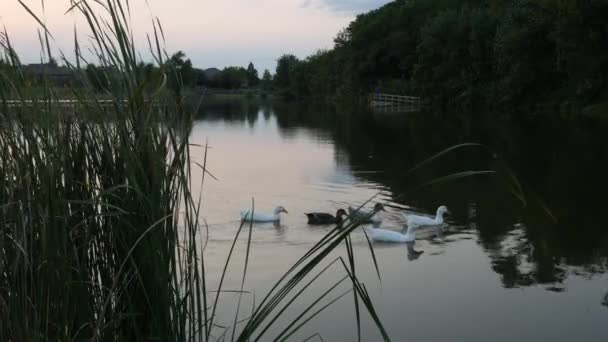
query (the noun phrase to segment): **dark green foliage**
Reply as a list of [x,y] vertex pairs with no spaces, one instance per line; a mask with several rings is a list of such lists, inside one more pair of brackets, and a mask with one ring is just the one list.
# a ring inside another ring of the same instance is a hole
[[492,88],[489,76],[493,72],[492,63],[493,46],[492,42],[496,29],[496,20],[485,10],[475,9],[465,6],[458,10],[449,10],[441,13],[430,20],[421,30],[421,41],[416,50],[418,59],[414,67],[413,80],[419,95],[428,98],[436,98],[442,101],[444,105],[459,104],[469,104],[483,95],[480,90],[488,91]]
[[106,74],[99,68],[93,64],[88,64],[85,70],[86,75],[88,81],[97,92],[107,91],[109,86],[109,81]]
[[168,88],[177,94],[181,93],[184,87],[192,87],[197,81],[195,72],[190,59],[185,59],[185,53],[178,51],[171,56],[169,60],[165,63],[164,68],[168,76]]
[[193,70],[194,76],[194,85],[197,86],[206,86],[209,82],[205,73],[204,70],[198,68],[194,68]]
[[551,9],[555,14],[554,28],[551,33],[551,37],[555,44],[556,66],[569,82],[569,90],[586,102],[598,102],[606,99],[606,93],[608,82],[608,20],[608,0],[589,0],[585,1],[565,0],[560,2],[556,2]]
[[224,68],[219,76],[216,84],[221,88],[230,89],[238,89],[247,86],[248,81],[250,76],[246,68],[240,67],[235,67],[233,66]]
[[335,62],[333,61],[334,55],[327,51],[317,51],[316,53],[308,57],[301,65],[298,69],[300,72],[297,79],[298,83],[299,93],[304,93],[310,96],[315,96],[319,94],[326,94],[339,85],[331,66]]
[[296,56],[289,54],[281,56],[278,60],[274,78],[274,84],[281,94],[287,97],[290,97],[294,95],[296,86],[296,68],[300,61]]
[[54,57],[50,57],[48,63],[49,66],[54,67],[58,67],[58,63],[56,59]]
[[251,86],[255,86],[259,83],[259,79],[258,72],[254,66],[252,62],[250,62],[247,68],[247,75],[248,85]]
[[513,104],[520,102],[531,103],[545,95],[559,79],[559,74],[556,69],[555,50],[555,44],[549,38],[552,22],[548,16],[540,15],[545,11],[527,1],[516,1],[508,9],[502,18],[496,33],[495,44],[495,50],[496,78],[500,103]]
[[195,69],[195,71],[198,75],[196,84],[213,88],[218,88],[234,90],[236,89],[257,87],[260,83],[260,80],[258,76],[258,72],[251,62],[248,67],[246,68],[235,66],[226,67],[218,73],[212,78],[207,78],[203,70]]
[[272,87],[272,76],[270,73],[268,69],[265,69],[262,77],[261,84],[263,89],[267,91],[271,89]]
[[576,102],[582,105],[603,100],[608,93],[608,0],[521,0],[506,2],[483,0],[456,1],[396,0],[376,10],[360,15],[336,36],[334,49],[316,54],[302,61],[292,58],[291,72],[285,72],[285,66],[277,69],[277,78],[283,93],[298,96],[320,96],[331,98],[352,97],[377,91],[421,96],[432,103],[447,106],[462,106],[477,105],[507,107],[535,105],[540,102]]

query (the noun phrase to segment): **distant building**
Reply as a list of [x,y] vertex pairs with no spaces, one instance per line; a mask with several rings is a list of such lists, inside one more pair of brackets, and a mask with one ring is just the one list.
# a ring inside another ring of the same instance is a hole
[[63,66],[58,66],[50,64],[30,64],[24,67],[24,73],[32,80],[36,82],[41,82],[46,79],[57,86],[62,86],[73,85],[80,82],[80,76],[70,68]]
[[216,79],[221,73],[222,72],[220,69],[214,68],[210,68],[203,70],[205,77],[207,80],[212,81]]

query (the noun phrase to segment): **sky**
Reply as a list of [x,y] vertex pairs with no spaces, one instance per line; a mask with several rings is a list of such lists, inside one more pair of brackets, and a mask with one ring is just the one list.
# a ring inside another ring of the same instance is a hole
[[[274,72],[276,61],[282,54],[291,53],[302,59],[320,49],[329,49],[333,47],[333,37],[359,14],[381,6],[391,0],[130,0],[132,25],[142,58],[151,61],[147,49],[146,33],[152,32],[151,18],[158,17],[163,25],[166,41],[166,47],[169,52],[184,51],[196,67],[206,68],[210,67],[245,66],[252,61],[261,74],[264,68]],[[75,13],[66,13],[69,7],[70,0],[44,0],[44,13],[40,0],[21,0],[37,15],[44,19],[54,38],[51,45],[63,51],[67,58],[73,57],[74,27],[79,34],[81,49],[86,50],[88,33],[85,21]],[[16,0],[0,0],[0,26],[5,26],[23,63],[37,63],[41,60],[40,45],[37,30],[39,26]]]

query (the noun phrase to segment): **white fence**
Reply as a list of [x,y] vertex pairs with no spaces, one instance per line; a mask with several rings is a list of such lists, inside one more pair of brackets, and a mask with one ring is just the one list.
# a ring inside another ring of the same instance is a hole
[[373,95],[372,105],[375,106],[421,106],[421,98],[419,97],[407,96],[377,93]]

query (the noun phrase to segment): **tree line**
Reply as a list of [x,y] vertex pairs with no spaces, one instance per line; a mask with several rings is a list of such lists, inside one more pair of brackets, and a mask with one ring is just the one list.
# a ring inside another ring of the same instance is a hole
[[444,107],[456,105],[515,106],[547,102],[587,104],[606,101],[608,95],[608,0],[523,0],[507,1],[485,0],[396,0],[380,8],[359,16],[335,37],[333,49],[320,51],[302,60],[292,55],[284,55],[279,59],[274,84],[283,95],[294,97],[319,97],[329,99],[352,99],[376,91],[420,96]]
[[[217,72],[206,72],[206,70],[194,67],[191,61],[182,51],[178,51],[169,58],[163,65],[164,71],[153,64],[141,62],[137,65],[136,70],[138,76],[148,80],[154,80],[149,83],[159,83],[154,81],[160,80],[163,74],[167,76],[167,87],[175,92],[179,92],[186,88],[203,87],[229,89],[251,88],[260,87],[265,90],[269,90],[272,86],[272,75],[266,69],[260,79],[258,72],[253,63],[250,62],[247,68],[235,66],[226,67],[222,70],[217,70]],[[97,90],[102,91],[108,87],[110,83],[108,70],[90,63],[86,68],[86,74],[89,81]]]
[[[235,66],[226,67],[222,70],[213,68],[205,70],[194,67],[191,61],[182,51],[178,51],[169,57],[163,64],[162,70],[158,65],[141,61],[131,69],[135,77],[137,77],[153,91],[164,82],[169,89],[175,92],[180,92],[186,88],[203,87],[229,89],[252,88],[258,88],[269,92],[272,88],[273,77],[268,70],[264,70],[261,78],[252,61],[247,68]],[[48,73],[54,70],[60,69],[69,76],[69,83],[73,86],[82,85],[83,76],[96,91],[104,92],[117,83],[115,79],[121,75],[115,67],[107,67],[90,63],[82,69],[73,65],[69,67],[59,65],[56,59],[51,57],[47,63],[35,65],[43,67],[35,72],[42,73]],[[15,54],[9,55],[0,55],[0,72],[9,73],[14,71],[13,65],[21,65],[27,81],[32,84],[38,83],[43,75],[33,75],[27,66],[23,66]],[[213,69],[213,73],[208,71]]]

